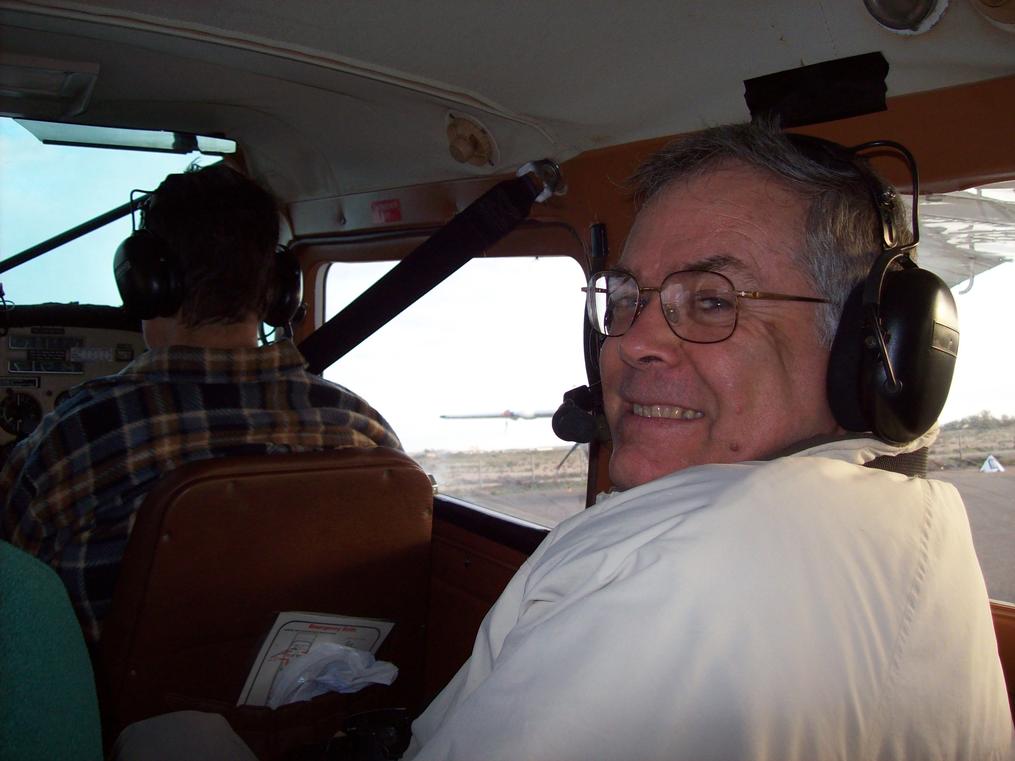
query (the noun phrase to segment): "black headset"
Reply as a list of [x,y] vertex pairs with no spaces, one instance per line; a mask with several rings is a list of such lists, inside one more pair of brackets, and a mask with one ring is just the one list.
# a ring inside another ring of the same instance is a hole
[[[603,340],[593,329],[587,314],[583,309],[583,336],[585,367],[589,384],[572,389],[564,393],[562,402],[551,418],[552,429],[557,437],[564,441],[579,443],[610,440],[610,434],[605,416],[599,366],[599,355]],[[602,223],[595,223],[590,228],[589,268],[592,273],[605,267],[608,257],[608,244],[606,226]]]
[[[867,186],[880,221],[881,251],[863,282],[857,284],[845,302],[830,352],[826,386],[828,402],[838,424],[850,432],[873,432],[879,439],[898,445],[921,437],[937,420],[948,396],[957,356],[959,336],[956,304],[949,288],[938,276],[917,266],[912,256],[919,242],[919,179],[914,157],[903,145],[888,140],[874,141],[848,148],[815,137],[789,134],[790,141],[821,164],[847,162]],[[872,151],[890,151],[903,159],[910,171],[913,191],[911,243],[902,243],[893,220],[893,210],[898,200],[895,191],[881,182],[859,157]],[[815,149],[825,154],[825,160],[815,157]]]
[[[162,238],[143,225],[144,214],[155,195],[150,193],[135,202],[133,190],[131,199],[132,209],[140,208],[142,212],[142,224],[117,247],[113,265],[115,281],[124,306],[130,314],[142,320],[173,316],[182,305],[184,296],[182,263]],[[275,261],[275,274],[273,280],[273,295],[262,321],[273,327],[283,327],[291,321],[302,303],[302,273],[297,258],[286,246],[280,246]]]
[[286,246],[279,246],[275,259],[275,274],[273,284],[273,294],[262,321],[272,327],[278,328],[286,326],[293,321],[302,306],[302,271],[296,255]]
[[151,231],[143,227],[136,230],[117,247],[113,265],[115,281],[124,306],[131,315],[143,320],[171,316],[179,310],[183,300],[182,269],[177,256]]

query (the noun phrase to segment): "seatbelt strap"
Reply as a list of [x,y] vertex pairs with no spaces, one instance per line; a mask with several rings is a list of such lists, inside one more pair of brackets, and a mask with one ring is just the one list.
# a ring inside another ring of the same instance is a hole
[[458,214],[372,286],[303,341],[299,347],[313,373],[319,374],[469,261],[495,244],[527,217],[533,203],[545,189],[536,176],[525,174],[497,184]]

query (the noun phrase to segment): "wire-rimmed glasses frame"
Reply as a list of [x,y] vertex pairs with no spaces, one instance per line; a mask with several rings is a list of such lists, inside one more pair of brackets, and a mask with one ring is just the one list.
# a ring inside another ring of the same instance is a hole
[[622,270],[606,270],[592,274],[582,291],[586,294],[586,309],[591,325],[596,332],[605,337],[620,337],[630,330],[648,302],[651,292],[657,293],[664,318],[673,333],[684,341],[706,344],[722,342],[732,336],[737,324],[741,299],[791,301],[814,303],[830,303],[826,298],[756,291],[738,290],[724,274],[710,270],[684,270],[668,274],[657,288],[639,286],[633,274]]

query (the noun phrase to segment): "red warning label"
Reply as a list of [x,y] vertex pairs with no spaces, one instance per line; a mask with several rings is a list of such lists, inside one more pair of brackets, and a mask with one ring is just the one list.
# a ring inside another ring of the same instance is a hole
[[372,221],[375,223],[390,223],[402,221],[401,205],[399,199],[384,199],[386,200],[375,201],[371,203]]

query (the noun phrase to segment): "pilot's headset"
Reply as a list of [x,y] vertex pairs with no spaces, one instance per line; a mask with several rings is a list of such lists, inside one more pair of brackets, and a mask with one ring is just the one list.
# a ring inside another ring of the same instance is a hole
[[[589,384],[569,390],[563,396],[563,401],[553,415],[551,421],[552,429],[556,436],[565,441],[577,443],[604,442],[611,438],[604,411],[599,364],[599,355],[603,340],[593,329],[588,314],[584,312],[583,325],[583,335],[585,366]],[[608,246],[606,228],[603,223],[595,223],[590,228],[590,242],[589,259],[590,271],[597,271],[605,267],[608,259]]]
[[[114,277],[124,306],[131,315],[142,320],[173,316],[180,309],[184,296],[182,264],[176,254],[162,238],[145,226],[145,216],[157,201],[157,192],[133,190],[131,194],[132,234],[119,245],[114,256]],[[279,246],[274,264],[275,268],[272,284],[272,294],[262,321],[275,328],[290,324],[302,304],[302,272],[296,257],[286,246]],[[134,221],[134,211],[140,211],[141,223],[137,226]],[[136,200],[137,193],[143,194]]]
[[[124,306],[131,315],[143,320],[171,316],[179,310],[183,297],[182,267],[178,257],[160,237],[145,227],[145,216],[157,198],[153,192],[133,190],[130,195],[132,234],[119,245],[115,253],[113,267],[116,284]],[[141,212],[141,225],[135,223],[134,211]],[[140,198],[134,197],[140,193]]]
[[[918,266],[912,258],[919,241],[919,180],[915,159],[905,147],[890,140],[874,141],[849,148],[814,137],[792,134],[788,137],[804,154],[827,166],[851,166],[868,188],[879,220],[881,251],[864,280],[856,286],[846,300],[831,350],[826,385],[830,407],[838,423],[849,432],[871,432],[885,442],[900,444],[917,439],[936,422],[947,398],[957,357],[959,338],[957,309],[950,289],[938,276]],[[894,190],[879,179],[860,156],[888,152],[904,160],[912,179],[912,242],[903,243],[893,219],[893,209],[899,201]]]

